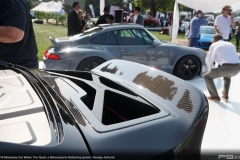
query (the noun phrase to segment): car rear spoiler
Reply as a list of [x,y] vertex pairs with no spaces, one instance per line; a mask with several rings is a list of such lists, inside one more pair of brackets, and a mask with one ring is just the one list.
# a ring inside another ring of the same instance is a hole
[[50,36],[49,38],[53,45],[55,49],[60,48],[60,45],[56,42],[54,37]]
[[64,37],[54,38],[51,36],[49,38],[52,43],[54,47],[54,49],[59,49],[69,47],[74,41],[68,37]]

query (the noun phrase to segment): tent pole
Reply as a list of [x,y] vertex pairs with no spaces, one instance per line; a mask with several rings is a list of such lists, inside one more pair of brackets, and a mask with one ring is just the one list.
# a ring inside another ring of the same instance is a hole
[[86,16],[87,18],[88,6],[88,0],[85,0],[86,4]]
[[[171,15],[172,17],[172,21],[171,25],[172,25],[171,29],[170,42],[172,41],[172,37],[173,25],[174,17],[173,19],[173,15],[174,11],[173,13],[175,5],[175,4],[177,0],[175,0],[174,3],[174,5],[173,10]],[[171,18],[171,17],[170,16],[170,18]]]

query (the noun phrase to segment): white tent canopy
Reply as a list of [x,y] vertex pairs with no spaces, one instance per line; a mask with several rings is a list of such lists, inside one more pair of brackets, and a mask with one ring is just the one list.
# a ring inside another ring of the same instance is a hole
[[52,12],[60,12],[62,9],[62,3],[61,1],[55,2],[56,1],[52,1],[48,2],[42,2],[37,6],[30,10],[33,11],[37,11]]
[[193,9],[197,10],[201,10],[204,12],[212,12],[220,9],[224,6],[233,4],[240,1],[238,0],[203,0],[176,0],[174,8],[173,23],[172,32],[171,37],[172,35],[171,39],[176,39],[177,37],[179,25],[179,14],[178,3]]
[[47,2],[41,2],[39,5],[31,9],[31,11],[39,11],[46,6]]

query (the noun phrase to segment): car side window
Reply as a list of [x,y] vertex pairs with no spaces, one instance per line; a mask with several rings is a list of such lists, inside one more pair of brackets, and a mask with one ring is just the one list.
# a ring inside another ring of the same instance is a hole
[[143,38],[140,31],[138,30],[134,30],[128,29],[130,30],[120,30],[114,31],[114,35],[115,34],[120,45],[145,45]]
[[153,40],[145,31],[141,30],[141,34],[144,40],[146,45],[153,45]]
[[115,38],[113,34],[113,32],[107,32],[109,33],[105,33],[91,39],[90,42],[93,44],[108,45],[117,45],[116,39]]

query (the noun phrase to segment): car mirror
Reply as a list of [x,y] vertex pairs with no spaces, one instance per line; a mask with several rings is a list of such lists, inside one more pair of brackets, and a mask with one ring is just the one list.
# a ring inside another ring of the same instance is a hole
[[160,44],[157,40],[153,40],[153,46],[155,47],[159,45]]

